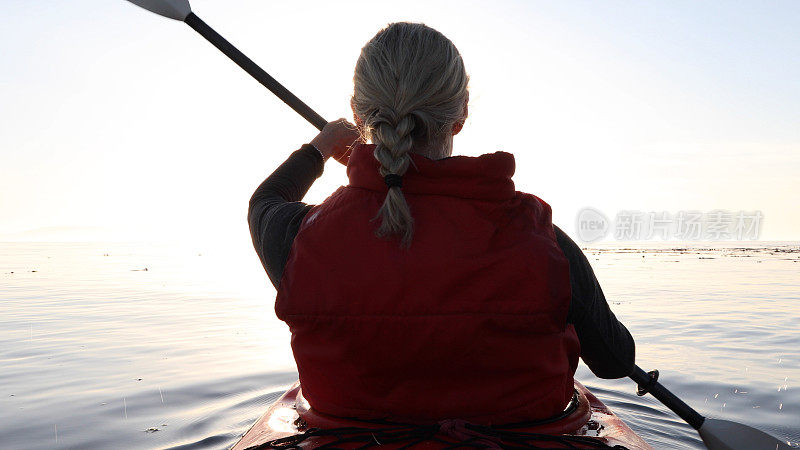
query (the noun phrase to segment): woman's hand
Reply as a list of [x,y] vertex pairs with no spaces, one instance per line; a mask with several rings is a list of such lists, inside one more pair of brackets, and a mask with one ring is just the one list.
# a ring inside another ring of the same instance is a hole
[[322,153],[324,161],[330,157],[347,166],[352,146],[362,141],[361,136],[355,125],[342,118],[328,123],[327,123],[323,129],[310,143]]

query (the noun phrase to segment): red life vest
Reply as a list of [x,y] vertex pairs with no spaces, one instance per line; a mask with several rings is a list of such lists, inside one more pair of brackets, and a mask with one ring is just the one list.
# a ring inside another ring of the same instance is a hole
[[458,156],[436,161],[411,153],[413,163],[403,178],[403,191],[415,221],[415,232],[410,249],[399,248],[398,239],[384,240],[374,236],[378,223],[373,220],[388,191],[372,153],[375,145],[359,145],[353,150],[347,169],[350,185],[343,186],[305,216],[294,242],[278,291],[275,313],[289,325],[303,394],[314,410],[335,416],[423,423],[452,418],[483,424],[499,424],[547,418],[560,413],[573,395],[573,378],[580,351],[574,328],[565,322],[570,300],[568,262],[555,241],[549,205],[532,195],[515,191],[511,178],[515,168],[514,155],[502,151],[477,157]]

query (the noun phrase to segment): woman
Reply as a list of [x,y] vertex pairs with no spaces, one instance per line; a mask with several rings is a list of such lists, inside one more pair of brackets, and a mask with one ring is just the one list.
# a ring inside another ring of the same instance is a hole
[[[378,418],[420,423],[456,418],[486,425],[542,419],[559,414],[573,396],[573,376],[580,355],[597,377],[618,378],[632,373],[635,344],[625,327],[615,319],[585,256],[571,239],[551,223],[550,205],[533,195],[514,191],[514,156],[501,151],[476,157],[451,156],[453,137],[461,130],[468,113],[468,79],[460,53],[444,35],[422,24],[394,23],[382,30],[364,46],[356,65],[352,103],[356,127],[343,120],[329,123],[315,139],[298,150],[259,186],[250,202],[249,222],[256,251],[277,290],[276,313],[289,325],[303,393],[312,407],[322,413],[367,419]],[[317,207],[300,202],[330,156],[347,165],[348,182]]]

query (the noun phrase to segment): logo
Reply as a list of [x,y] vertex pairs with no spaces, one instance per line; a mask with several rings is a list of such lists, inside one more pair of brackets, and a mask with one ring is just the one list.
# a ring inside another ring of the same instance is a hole
[[597,241],[605,237],[608,233],[610,227],[610,223],[606,216],[599,211],[593,208],[588,207],[579,211],[577,218],[576,229],[578,238],[584,242],[589,243]]

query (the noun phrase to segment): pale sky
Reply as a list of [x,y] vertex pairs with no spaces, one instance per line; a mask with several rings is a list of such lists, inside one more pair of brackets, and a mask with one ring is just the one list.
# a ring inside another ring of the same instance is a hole
[[[764,218],[762,240],[800,240],[800,80],[800,1],[749,2],[438,1],[368,2],[346,1],[295,2],[194,0],[193,11],[328,120],[351,116],[348,102],[352,89],[352,73],[359,50],[382,26],[393,21],[421,21],[445,33],[460,49],[471,77],[470,118],[455,142],[455,154],[476,155],[502,150],[516,155],[516,189],[536,194],[552,205],[555,223],[573,235],[577,211],[589,205],[612,217],[619,210],[667,211],[696,210],[762,211]],[[250,245],[245,218],[248,200],[256,186],[292,152],[316,134],[313,128],[186,25],[156,16],[122,0],[1,0],[0,5],[0,239],[25,235],[27,230],[83,230],[86,240],[172,238],[224,245]],[[332,160],[305,200],[317,204],[347,180],[343,168]]]

